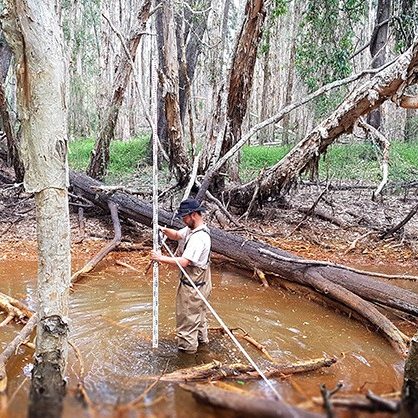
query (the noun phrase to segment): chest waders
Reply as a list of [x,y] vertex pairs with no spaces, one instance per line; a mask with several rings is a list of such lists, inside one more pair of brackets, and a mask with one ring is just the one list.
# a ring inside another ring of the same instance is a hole
[[[181,271],[180,276],[180,281],[177,289],[176,306],[176,320],[177,330],[176,335],[178,348],[186,352],[191,353],[196,352],[199,343],[208,343],[207,321],[206,316],[208,308]],[[186,272],[201,292],[206,299],[208,299],[212,289],[210,263],[210,252],[205,268],[190,265],[185,268]],[[208,229],[201,229],[189,235],[189,237],[195,233],[203,232],[209,234]]]

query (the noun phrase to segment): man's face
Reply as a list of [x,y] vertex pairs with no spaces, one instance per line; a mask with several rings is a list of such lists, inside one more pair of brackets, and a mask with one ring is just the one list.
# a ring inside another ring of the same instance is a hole
[[195,227],[195,221],[194,217],[195,213],[191,213],[191,214],[186,215],[182,217],[182,219],[185,225],[189,227],[190,229],[194,229]]

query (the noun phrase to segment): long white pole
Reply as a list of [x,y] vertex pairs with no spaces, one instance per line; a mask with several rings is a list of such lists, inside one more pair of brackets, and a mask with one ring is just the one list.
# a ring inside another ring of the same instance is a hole
[[[157,122],[157,81],[155,63],[156,57],[152,53],[151,72],[151,86],[152,84],[151,94],[152,118],[154,118],[154,122],[152,125],[152,139],[153,161],[153,251],[159,251],[158,234],[158,145]],[[152,347],[157,349],[158,345],[159,312],[159,263],[156,261],[153,262],[153,317],[152,340]]]

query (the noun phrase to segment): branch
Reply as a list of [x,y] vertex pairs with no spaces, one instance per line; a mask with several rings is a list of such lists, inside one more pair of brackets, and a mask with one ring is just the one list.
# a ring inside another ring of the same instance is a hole
[[383,188],[387,184],[388,178],[389,152],[390,143],[388,139],[375,128],[366,122],[365,122],[363,118],[360,118],[358,124],[359,126],[363,128],[366,133],[370,134],[372,139],[378,146],[382,152],[382,159],[381,163],[382,169],[382,178],[381,182],[373,193],[373,199],[380,194]]
[[88,273],[93,270],[98,263],[111,251],[118,246],[121,241],[121,228],[119,219],[118,214],[117,205],[110,201],[109,200],[108,205],[112,218],[114,229],[114,237],[110,243],[100,251],[80,270],[73,274],[71,278],[71,283],[76,283],[79,279],[81,275]]

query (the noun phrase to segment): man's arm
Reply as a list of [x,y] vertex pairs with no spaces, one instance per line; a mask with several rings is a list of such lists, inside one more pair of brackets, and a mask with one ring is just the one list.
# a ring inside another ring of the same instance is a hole
[[167,236],[170,240],[174,240],[178,241],[182,238],[178,231],[170,228],[162,227],[160,228],[163,234]]
[[152,250],[151,253],[151,259],[165,264],[173,265],[177,266],[177,262],[184,268],[188,266],[190,264],[190,260],[184,257],[173,257],[162,255],[160,251],[155,252],[157,251]]

